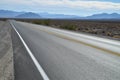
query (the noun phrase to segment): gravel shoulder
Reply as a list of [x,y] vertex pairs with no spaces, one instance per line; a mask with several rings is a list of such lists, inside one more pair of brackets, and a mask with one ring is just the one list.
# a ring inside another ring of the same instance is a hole
[[12,44],[11,33],[11,29],[12,29],[10,25],[6,20],[6,22],[0,21],[0,80],[14,80],[14,75],[13,60],[13,51]]

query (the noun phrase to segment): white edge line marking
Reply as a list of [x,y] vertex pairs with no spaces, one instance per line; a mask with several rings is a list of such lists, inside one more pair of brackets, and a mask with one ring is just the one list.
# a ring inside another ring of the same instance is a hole
[[50,80],[46,73],[45,72],[37,60],[34,56],[33,54],[23,39],[19,33],[16,29],[14,25],[10,22],[10,23],[18,35],[20,39],[24,45],[26,49],[33,61],[35,65],[40,73],[44,80]]

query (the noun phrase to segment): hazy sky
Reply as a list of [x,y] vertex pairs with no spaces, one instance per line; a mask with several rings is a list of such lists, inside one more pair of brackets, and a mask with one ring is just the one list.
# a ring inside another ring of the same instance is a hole
[[42,12],[56,13],[59,14],[68,14],[83,16],[99,13],[120,13],[120,0],[0,0],[0,9],[10,10],[19,11],[35,12],[39,13]]

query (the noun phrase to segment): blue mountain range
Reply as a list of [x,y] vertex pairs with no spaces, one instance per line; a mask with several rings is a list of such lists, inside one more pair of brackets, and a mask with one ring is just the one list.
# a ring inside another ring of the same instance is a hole
[[20,12],[8,10],[0,10],[0,18],[37,18],[37,19],[41,18],[45,18],[60,19],[120,19],[120,14],[116,13],[109,14],[107,13],[95,14],[90,16],[82,17],[74,15],[70,15],[58,14],[54,14],[44,13],[40,13],[26,12]]

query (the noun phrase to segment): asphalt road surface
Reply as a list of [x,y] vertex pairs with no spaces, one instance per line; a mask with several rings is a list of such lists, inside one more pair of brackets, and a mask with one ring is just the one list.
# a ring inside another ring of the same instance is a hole
[[[85,39],[84,37],[85,35],[68,31],[60,30],[44,26],[40,25],[36,25],[28,23],[21,22],[15,21],[11,21],[12,25],[13,24],[24,40],[41,66],[46,73],[50,80],[120,80],[120,49],[119,51],[120,46],[120,42],[118,41],[114,41],[100,38],[96,37],[92,37],[90,35],[86,35],[86,37]],[[96,39],[94,40],[92,40],[92,38]]]

